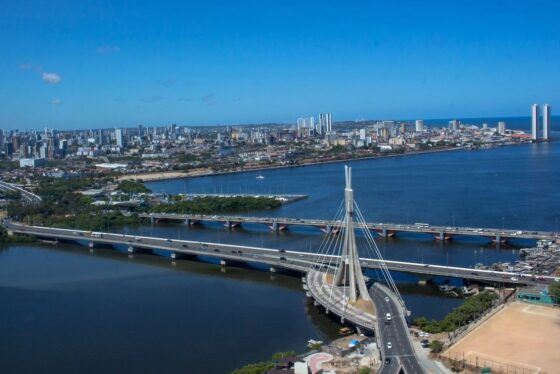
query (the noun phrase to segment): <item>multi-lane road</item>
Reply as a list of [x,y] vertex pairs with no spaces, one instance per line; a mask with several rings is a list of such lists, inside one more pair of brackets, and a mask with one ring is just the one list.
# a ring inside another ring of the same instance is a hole
[[[468,236],[483,237],[496,242],[504,242],[511,239],[556,240],[560,239],[560,233],[554,232],[527,230],[486,228],[459,227],[432,225],[425,223],[406,224],[388,223],[355,223],[356,228],[366,228],[376,232],[382,236],[392,236],[402,232],[428,234],[439,240],[449,240],[456,236]],[[218,222],[230,227],[251,223],[262,224],[276,230],[282,230],[292,226],[305,226],[318,227],[325,231],[335,230],[340,226],[340,222],[331,220],[276,217],[259,217],[211,215],[175,214],[167,213],[151,213],[140,216],[154,220],[166,220],[185,221],[191,223],[195,223],[203,221]]]
[[421,374],[426,372],[420,364],[413,348],[408,328],[402,306],[388,293],[381,287],[376,285],[370,288],[370,294],[376,306],[378,319],[378,333],[382,345],[380,348],[384,359],[380,373],[387,374],[399,373],[401,368],[408,374]]
[[[31,226],[5,221],[4,225],[7,229],[17,233],[34,235],[43,238],[84,241],[93,243],[128,246],[130,252],[145,250],[159,249],[178,256],[182,254],[191,255],[201,255],[244,263],[249,262],[259,262],[282,268],[304,272],[316,267],[316,253],[305,252],[227,244],[170,239],[166,238],[129,235],[114,233],[106,233],[35,226]],[[379,269],[383,262],[389,270],[434,276],[454,277],[489,282],[495,284],[524,284],[541,285],[551,283],[559,279],[549,276],[542,276],[536,277],[507,272],[407,262],[366,258],[360,258],[361,268]],[[339,261],[333,256],[322,256],[334,258],[330,262],[334,264]]]
[[30,204],[35,204],[41,202],[42,198],[16,185],[9,183],[1,181],[0,182],[0,190],[1,190],[20,193],[23,201]]

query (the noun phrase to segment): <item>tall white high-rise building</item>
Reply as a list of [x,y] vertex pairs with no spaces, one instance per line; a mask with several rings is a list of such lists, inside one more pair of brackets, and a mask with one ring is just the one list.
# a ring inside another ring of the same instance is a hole
[[540,118],[539,108],[538,104],[533,104],[531,108],[532,120],[532,140],[536,141],[538,138],[539,132],[538,134],[539,124],[539,116]]
[[543,109],[543,135],[542,133],[543,140],[549,140],[550,138],[550,128],[551,122],[550,124],[551,118],[551,106],[548,104],[544,104]]
[[416,120],[415,123],[415,131],[418,132],[422,132],[424,129],[424,124],[423,120]]
[[500,135],[504,135],[505,133],[506,126],[505,122],[501,121],[499,122],[498,123],[498,132]]
[[122,147],[124,143],[123,140],[123,131],[124,130],[116,128],[118,129],[115,129],[115,133],[116,145],[120,147]]
[[332,132],[332,117],[330,113],[319,114],[319,126],[321,129],[321,133],[323,132],[327,133]]
[[365,141],[366,139],[366,130],[367,129],[363,128],[359,130],[359,139]]

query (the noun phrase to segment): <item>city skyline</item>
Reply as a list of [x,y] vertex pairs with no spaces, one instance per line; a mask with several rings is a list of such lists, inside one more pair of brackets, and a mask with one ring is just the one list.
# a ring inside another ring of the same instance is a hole
[[[547,14],[529,4],[471,3],[464,5],[441,2],[419,5],[402,2],[390,5],[361,2],[350,5],[307,3],[232,4],[217,1],[210,4],[186,3],[169,3],[164,7],[142,2],[131,8],[123,4],[100,3],[94,8],[63,1],[50,4],[21,3],[6,5],[0,19],[4,27],[0,39],[6,53],[0,65],[4,84],[0,96],[5,108],[0,115],[1,127],[6,129],[55,127],[59,129],[129,127],[141,124],[150,126],[168,123],[185,123],[201,125],[226,125],[249,123],[291,123],[306,113],[334,112],[338,121],[364,118],[453,118],[526,116],[528,103],[536,102],[558,106],[559,95],[554,89],[560,82],[554,63],[560,56],[560,46],[555,38],[553,15],[560,5],[546,1]],[[455,14],[461,14],[465,23],[457,22]],[[322,18],[325,22],[305,22]]]

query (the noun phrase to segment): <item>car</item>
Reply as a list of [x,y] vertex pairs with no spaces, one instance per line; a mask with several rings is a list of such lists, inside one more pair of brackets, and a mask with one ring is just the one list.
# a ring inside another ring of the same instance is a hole
[[392,348],[392,343],[391,342],[387,342],[387,348],[390,349]]
[[286,252],[285,249],[279,249],[278,251],[281,253],[285,253]]
[[520,280],[516,277],[513,277],[513,276],[509,279],[512,281],[517,281]]
[[385,363],[386,365],[390,365],[391,363],[391,359],[390,357],[386,357],[385,359]]
[[282,261],[286,261],[286,257],[280,257],[279,259]]
[[385,297],[385,301],[388,302],[389,302],[389,297]]
[[422,344],[429,344],[429,340],[428,339],[424,339],[419,342]]
[[390,313],[386,313],[386,320],[389,321],[392,319],[391,314]]

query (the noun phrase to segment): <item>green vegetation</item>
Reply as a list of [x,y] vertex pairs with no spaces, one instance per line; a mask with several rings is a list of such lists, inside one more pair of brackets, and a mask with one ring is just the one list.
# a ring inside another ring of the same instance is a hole
[[97,179],[89,177],[67,179],[43,178],[38,181],[38,187],[35,192],[44,199],[40,204],[32,205],[26,205],[19,202],[13,202],[8,205],[7,210],[8,216],[15,218],[27,224],[87,230],[101,230],[120,225],[139,223],[143,221],[136,215],[124,216],[120,212],[106,211],[106,208],[93,206],[91,197],[80,195],[77,191],[83,189],[100,187],[109,181],[108,179]]
[[249,364],[241,368],[234,370],[231,374],[264,374],[271,369],[274,368],[277,363],[284,357],[289,357],[296,356],[296,352],[292,351],[285,352],[278,352],[274,354],[271,358],[271,360],[259,362],[257,363]]
[[443,348],[443,344],[441,341],[437,340],[434,340],[430,342],[430,348],[431,352],[435,353],[439,353],[442,352]]
[[548,287],[549,293],[555,300],[555,303],[560,303],[560,284],[559,282],[555,282]]
[[7,158],[7,157],[4,157],[0,158],[0,170],[11,171],[19,168],[19,162],[17,161],[12,161]]
[[359,374],[373,374],[373,369],[368,367],[363,367],[359,369]]
[[96,231],[108,230],[112,227],[137,224],[143,222],[143,219],[134,214],[129,216],[124,215],[119,212],[101,212],[92,206],[92,213],[81,213],[76,215],[62,216],[29,215],[23,222],[35,225],[62,228]]
[[36,241],[36,237],[32,236],[15,234],[11,236],[9,236],[7,231],[4,227],[0,226],[0,244],[15,243],[29,243],[34,242]]
[[147,188],[143,183],[144,182],[138,181],[125,180],[121,182],[120,181],[118,188],[121,192],[126,193],[148,193],[152,192],[151,189]]
[[465,325],[474,320],[479,315],[491,308],[497,297],[496,293],[486,292],[482,292],[468,298],[467,298],[463,304],[445,316],[443,320],[439,321],[433,320],[429,320],[424,317],[419,317],[414,320],[414,325],[415,325],[422,330],[429,333],[449,332],[453,331],[462,325]]
[[264,210],[276,208],[280,206],[281,202],[273,198],[263,197],[252,197],[245,196],[241,197],[199,197],[186,201],[177,201],[173,203],[165,204],[161,204],[153,207],[149,210],[155,213],[169,213],[186,214],[191,213],[204,214],[221,213],[244,212],[254,210]]

